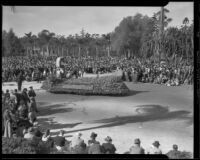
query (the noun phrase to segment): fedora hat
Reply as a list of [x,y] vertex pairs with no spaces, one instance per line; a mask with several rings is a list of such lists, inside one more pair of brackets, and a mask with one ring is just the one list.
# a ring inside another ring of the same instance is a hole
[[97,135],[96,133],[92,132],[90,137],[94,138],[98,136]]

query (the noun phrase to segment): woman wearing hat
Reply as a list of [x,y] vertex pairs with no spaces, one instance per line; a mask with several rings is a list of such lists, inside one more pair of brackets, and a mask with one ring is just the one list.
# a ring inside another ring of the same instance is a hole
[[111,137],[107,136],[105,139],[106,143],[103,143],[102,146],[102,152],[105,154],[115,154],[116,148],[115,147],[112,143],[112,141]]
[[148,154],[162,154],[162,152],[159,147],[160,145],[159,141],[155,141],[152,145],[150,149],[147,153]]

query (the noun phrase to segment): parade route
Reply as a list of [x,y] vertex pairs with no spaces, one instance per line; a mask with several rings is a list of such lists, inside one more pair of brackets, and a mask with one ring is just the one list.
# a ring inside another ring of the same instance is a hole
[[[98,133],[97,140],[103,143],[106,136],[111,136],[117,149],[117,153],[123,153],[129,150],[129,149],[133,144],[135,138],[140,138],[142,143],[140,144],[147,150],[155,140],[159,141],[161,145],[160,147],[164,153],[168,152],[172,147],[173,144],[177,144],[180,150],[185,150],[193,153],[193,86],[168,87],[163,85],[144,83],[139,83],[135,84],[131,82],[126,82],[127,86],[131,89],[131,95],[124,97],[100,96],[88,96],[64,94],[52,94],[40,89],[42,83],[32,82],[24,82],[22,88],[28,88],[32,85],[35,90],[37,95],[36,99],[39,111],[38,120],[41,128],[50,128],[53,136],[55,136],[61,128],[66,131],[65,135],[69,141],[77,131],[81,131],[83,134],[83,138],[87,144],[87,142],[92,131]],[[2,87],[3,90],[17,88],[16,83],[5,83]]]

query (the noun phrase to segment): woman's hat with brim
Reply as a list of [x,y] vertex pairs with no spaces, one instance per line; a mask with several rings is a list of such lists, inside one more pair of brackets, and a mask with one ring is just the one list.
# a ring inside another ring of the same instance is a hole
[[107,136],[105,139],[105,141],[110,142],[112,141],[111,137]]

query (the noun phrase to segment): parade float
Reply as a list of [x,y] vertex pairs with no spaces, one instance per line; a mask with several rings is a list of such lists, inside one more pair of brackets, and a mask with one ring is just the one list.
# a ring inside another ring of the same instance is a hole
[[[109,76],[105,76],[99,77],[98,76],[94,77],[85,77],[73,78],[75,77],[67,78],[58,78],[55,76],[48,77],[43,83],[42,88],[52,93],[69,94],[91,95],[101,95],[120,96],[124,96],[129,94],[130,92],[129,88],[126,85],[122,80],[120,75],[110,75]],[[58,68],[59,66],[60,68],[60,61],[63,59],[59,57],[56,62]]]

